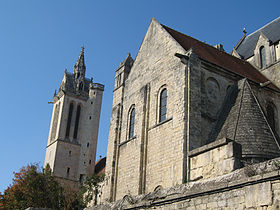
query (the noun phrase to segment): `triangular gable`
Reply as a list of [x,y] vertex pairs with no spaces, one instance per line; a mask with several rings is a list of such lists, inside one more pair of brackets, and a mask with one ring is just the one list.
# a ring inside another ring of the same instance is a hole
[[185,54],[186,52],[184,48],[171,36],[157,20],[153,18],[151,22],[145,35],[135,59],[128,78],[132,79],[135,77],[139,78],[139,74],[142,74],[138,70],[135,73],[135,69],[138,69],[139,65],[144,67],[142,69],[148,68],[152,68],[155,62],[159,61],[163,58],[167,56],[171,56],[178,61],[178,58],[174,56],[176,52],[177,53]]
[[272,42],[270,43],[274,43],[280,40],[280,17],[279,17],[274,20],[256,31],[247,36],[246,37],[238,47],[236,47],[236,49],[239,55],[241,55],[244,59],[248,59],[250,57],[254,55],[254,50],[256,46],[256,44],[259,38],[260,33],[262,33]]

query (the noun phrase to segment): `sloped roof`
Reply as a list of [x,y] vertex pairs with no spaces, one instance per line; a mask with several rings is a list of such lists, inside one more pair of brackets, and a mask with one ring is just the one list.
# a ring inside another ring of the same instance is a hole
[[98,175],[103,174],[105,174],[106,162],[106,157],[103,158],[98,160],[95,165],[95,171],[94,173]]
[[129,52],[128,55],[120,64],[116,71],[118,70],[125,65],[127,65],[131,67],[132,66],[134,61],[131,56]]
[[[235,57],[214,47],[200,41],[191,37],[174,30],[166,26],[162,25],[162,27],[182,46],[186,50],[193,49],[196,54],[202,59],[209,62],[221,67],[229,71],[251,80],[258,83],[263,83],[269,80],[249,63],[245,61]],[[269,85],[273,88],[278,89],[275,85]]]
[[280,17],[278,17],[278,18],[269,23],[258,30],[247,36],[243,40],[235,49],[237,53],[245,59],[247,59],[252,56],[254,55],[254,50],[258,41],[260,33],[262,33],[272,42],[270,43],[274,43],[280,40]]
[[229,90],[226,97],[217,122],[215,126],[214,126],[210,135],[210,141],[217,140],[223,138],[228,138],[234,140],[242,145],[242,154],[244,158],[249,157],[269,158],[280,157],[280,150],[276,136],[270,127],[262,110],[252,90],[250,85],[246,79],[244,79],[239,81],[237,85],[232,86]]

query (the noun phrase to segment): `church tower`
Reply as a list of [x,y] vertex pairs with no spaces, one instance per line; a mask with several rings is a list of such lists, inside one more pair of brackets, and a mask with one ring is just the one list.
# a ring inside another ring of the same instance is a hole
[[45,167],[48,163],[52,171],[54,176],[64,182],[72,182],[74,183],[83,182],[86,175],[90,175],[94,173],[94,165],[96,156],[96,152],[98,133],[102,96],[104,89],[104,85],[92,82],[92,80],[85,77],[86,68],[84,60],[84,47],[82,47],[79,57],[74,67],[73,73],[70,73],[65,70],[63,79],[57,93],[55,92],[53,98],[53,112],[51,122],[45,159]]

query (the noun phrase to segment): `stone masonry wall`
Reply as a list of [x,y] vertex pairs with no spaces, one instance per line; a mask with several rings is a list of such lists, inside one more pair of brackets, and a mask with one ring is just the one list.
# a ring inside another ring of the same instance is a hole
[[253,209],[266,210],[279,209],[280,201],[280,158],[279,158],[257,164],[244,167],[226,175],[221,176],[211,179],[184,184],[166,189],[157,188],[154,192],[143,195],[135,196],[127,195],[123,197],[123,199],[111,204],[106,204],[95,207],[86,208],[87,210],[100,209],[106,210],[109,209],[165,209],[217,209]]
[[[152,191],[159,185],[166,187],[170,187],[174,184],[181,184],[183,180],[183,161],[184,111],[184,77],[185,68],[178,58],[173,55],[182,49],[170,37],[160,24],[153,21],[152,22],[142,44],[130,73],[125,84],[123,107],[122,126],[120,143],[127,144],[126,150],[120,149],[120,158],[118,164],[118,182],[124,182],[128,183],[126,179],[135,178],[128,188],[124,185],[118,185],[116,192],[118,200],[130,191],[134,194],[140,194]],[[159,98],[160,92],[163,88],[167,88],[167,112],[166,121],[159,123]],[[135,105],[135,138],[128,139],[128,125],[129,125],[128,114],[130,109],[133,104]],[[123,156],[129,156],[129,159],[122,159]],[[131,142],[123,143],[128,140]],[[129,169],[134,168],[133,172]],[[124,147],[123,144],[120,148]]]
[[[115,196],[117,200],[129,193],[135,195],[153,191],[159,184],[168,187],[182,183],[185,172],[183,168],[184,154],[183,150],[184,146],[185,102],[184,90],[185,84],[185,67],[178,58],[174,56],[176,52],[184,53],[184,49],[164,30],[160,24],[153,20],[144,39],[124,86],[114,90],[113,107],[108,144],[106,167],[106,174],[108,178],[104,191],[104,198],[109,199]],[[159,98],[160,92],[163,88],[167,88],[167,119],[163,122],[159,122]],[[129,139],[128,136],[129,128],[129,112],[134,105],[135,109],[135,114],[134,137]]]
[[191,151],[189,155],[190,159],[190,180],[199,180],[213,178],[232,172],[241,166],[240,158],[242,157],[241,145],[231,140],[225,138],[220,140],[215,141],[209,144]]

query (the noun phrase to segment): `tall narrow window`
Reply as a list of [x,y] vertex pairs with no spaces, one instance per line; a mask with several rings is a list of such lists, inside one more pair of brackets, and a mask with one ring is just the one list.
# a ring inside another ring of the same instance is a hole
[[71,103],[69,107],[68,117],[66,131],[66,138],[69,137],[71,124],[73,109],[73,103]]
[[163,89],[160,94],[160,99],[159,114],[159,122],[161,122],[165,120],[166,120],[167,110],[167,90],[165,89]]
[[261,46],[260,49],[260,66],[261,68],[265,68],[266,64],[266,61],[265,50],[264,46]]
[[67,169],[67,175],[66,173],[67,178],[69,178],[70,170],[69,166]]
[[78,135],[79,120],[80,116],[81,108],[80,104],[77,108],[76,117],[75,125],[74,130],[74,134],[73,138],[76,139]]
[[129,139],[134,137],[134,131],[135,117],[135,108],[133,108],[130,113],[129,124]]
[[79,182],[82,183],[83,181],[83,174],[80,174]]
[[270,125],[273,130],[275,130],[275,113],[274,108],[272,104],[268,104],[266,108],[267,110],[267,118]]
[[53,121],[52,125],[53,124],[52,126],[51,135],[50,139],[51,141],[55,139],[57,130],[58,119],[60,107],[60,103],[56,105],[55,108],[53,116]]
[[83,90],[83,83],[81,81],[79,85],[79,90]]

